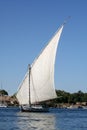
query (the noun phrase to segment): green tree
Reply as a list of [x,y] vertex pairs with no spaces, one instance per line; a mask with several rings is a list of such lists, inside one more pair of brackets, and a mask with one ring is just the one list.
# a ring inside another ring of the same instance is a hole
[[71,95],[71,93],[60,90],[56,90],[57,96],[59,97],[55,100],[57,104],[58,103],[74,103],[75,104],[77,102],[87,102],[87,93],[83,93],[82,91],[77,91],[79,92],[73,93]]
[[0,95],[8,95],[8,92],[5,90],[0,90]]

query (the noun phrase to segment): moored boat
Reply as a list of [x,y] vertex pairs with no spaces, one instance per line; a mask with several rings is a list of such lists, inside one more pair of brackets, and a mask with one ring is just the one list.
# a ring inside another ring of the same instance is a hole
[[21,107],[21,111],[24,112],[49,112],[49,108],[47,107],[43,107],[42,105],[38,105],[32,106],[34,105],[30,106],[26,105],[22,105]]

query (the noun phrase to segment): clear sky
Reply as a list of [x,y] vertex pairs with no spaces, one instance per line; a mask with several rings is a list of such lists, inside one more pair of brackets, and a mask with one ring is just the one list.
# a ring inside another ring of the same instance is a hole
[[60,41],[58,48],[55,67],[55,85],[56,89],[64,90],[70,92],[76,92],[79,90],[84,91],[82,92],[87,92],[87,0],[0,0],[0,84],[3,88],[3,89],[7,90],[10,95],[15,93],[17,90],[20,83],[24,77],[25,74],[28,68],[28,64],[33,62],[33,61],[40,53],[42,49],[53,35],[56,31],[57,29],[64,21],[68,16],[71,16],[71,18],[67,23],[64,28]]

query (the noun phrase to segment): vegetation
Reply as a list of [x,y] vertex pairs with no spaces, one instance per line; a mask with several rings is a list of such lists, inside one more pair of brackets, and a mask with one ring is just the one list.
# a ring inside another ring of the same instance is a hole
[[76,102],[87,102],[87,93],[83,93],[82,91],[79,91],[75,93],[71,93],[59,90],[56,90],[56,91],[58,98],[54,101],[57,103],[72,103],[76,104]]
[[8,95],[8,92],[5,90],[0,90],[0,95]]
[[[55,107],[62,104],[62,106],[65,104],[69,104],[84,103],[84,101],[87,105],[87,93],[83,93],[82,91],[79,91],[75,93],[71,93],[64,91],[60,90],[56,90],[56,91],[58,98],[54,100],[48,101],[47,104],[51,107]],[[0,95],[6,96],[10,97],[8,98],[11,99],[7,102],[10,102],[8,104],[15,106],[19,105],[18,104],[18,102],[16,98],[16,92],[14,95],[10,96],[8,96],[8,93],[8,92],[4,90],[0,90]]]
[[16,93],[14,93],[11,97],[15,99],[16,99]]

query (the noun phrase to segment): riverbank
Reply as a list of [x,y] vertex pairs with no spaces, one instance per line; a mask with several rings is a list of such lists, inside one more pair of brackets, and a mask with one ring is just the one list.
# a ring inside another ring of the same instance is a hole
[[16,98],[14,97],[13,97],[6,95],[2,95],[4,96],[0,96],[0,103],[5,104],[8,106],[18,106],[18,103]]
[[[69,103],[59,103],[54,101],[56,100],[51,101],[47,102],[47,104],[49,107],[60,108],[66,108],[70,109],[75,108],[82,108],[87,109],[87,102],[83,102]],[[3,103],[7,105],[8,106],[19,106],[19,104],[15,96],[9,96],[5,95],[7,96],[2,96],[4,97],[0,96],[0,103]]]

